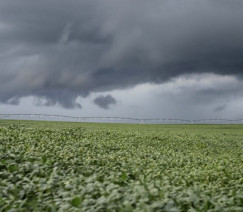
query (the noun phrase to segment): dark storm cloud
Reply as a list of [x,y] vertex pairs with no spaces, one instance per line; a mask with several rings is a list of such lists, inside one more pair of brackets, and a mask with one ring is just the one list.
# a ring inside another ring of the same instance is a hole
[[49,95],[41,95],[41,97],[37,99],[37,101],[35,103],[36,106],[56,106],[54,105],[58,104],[63,107],[69,109],[77,108],[81,109],[83,107],[78,103],[76,102],[76,98],[73,98],[73,96],[69,94],[65,95],[55,94],[55,92],[52,96],[50,91],[48,94]]
[[225,105],[220,105],[216,107],[215,107],[213,111],[216,112],[220,112],[226,109],[226,105],[224,104]]
[[190,0],[132,0],[68,0],[44,0],[40,1],[34,0],[0,0],[0,102],[17,104],[20,97],[33,95],[45,100],[45,105],[53,105],[57,103],[66,108],[81,107],[75,100],[80,96],[87,96],[90,92],[105,91],[132,86],[139,83],[150,82],[160,83],[179,75],[190,73],[201,73],[208,72],[226,75],[231,74],[241,77],[243,72],[243,27],[242,23],[243,17],[243,1],[209,0],[200,1]]
[[117,103],[116,99],[111,96],[112,95],[105,95],[107,96],[100,95],[102,96],[99,96],[94,99],[94,103],[98,106],[103,109],[109,109],[110,105],[113,105]]

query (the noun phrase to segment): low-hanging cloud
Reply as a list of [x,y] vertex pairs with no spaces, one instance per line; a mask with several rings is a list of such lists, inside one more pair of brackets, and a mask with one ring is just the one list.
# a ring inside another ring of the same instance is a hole
[[222,104],[224,105],[220,105],[214,108],[213,112],[220,112],[225,110],[226,108],[226,104]]
[[110,95],[105,95],[107,96],[101,95],[97,97],[96,97],[93,102],[98,106],[103,109],[107,109],[106,110],[110,108],[110,105],[115,105],[117,102],[115,98]]
[[213,73],[221,75],[233,75],[241,79],[243,72],[243,27],[242,23],[243,17],[243,2],[239,0],[230,1],[222,0],[206,0],[202,1],[186,0],[149,0],[84,0],[80,1],[74,0],[44,0],[40,1],[26,0],[0,0],[0,103],[18,104],[19,98],[26,96],[35,96],[43,100],[45,106],[58,104],[66,108],[82,107],[76,101],[79,95],[85,97],[91,92],[109,91],[114,89],[123,88],[146,82],[159,83],[166,81],[173,77],[185,74],[204,73]]

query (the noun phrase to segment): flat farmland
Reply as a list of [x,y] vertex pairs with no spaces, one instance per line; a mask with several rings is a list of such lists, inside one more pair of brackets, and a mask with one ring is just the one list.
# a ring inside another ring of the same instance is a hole
[[183,211],[199,212],[206,211],[243,211],[243,125],[151,125],[117,124],[72,123],[58,122],[15,121],[0,120],[0,212],[11,211],[91,211],[166,211],[170,212]]

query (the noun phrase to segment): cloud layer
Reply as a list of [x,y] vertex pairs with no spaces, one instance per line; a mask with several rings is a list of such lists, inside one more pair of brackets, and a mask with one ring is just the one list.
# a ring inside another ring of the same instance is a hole
[[116,99],[114,98],[110,95],[105,95],[107,96],[101,95],[99,96],[94,99],[94,103],[98,106],[103,109],[109,109],[110,105],[113,105],[117,103]]
[[[35,96],[41,99],[40,104],[53,105],[57,103],[66,108],[82,107],[76,101],[79,96],[86,96],[93,92],[109,91],[132,86],[142,83],[162,83],[176,76],[187,74],[214,73],[220,75],[233,75],[241,79],[243,72],[243,27],[242,23],[243,17],[243,2],[239,0],[230,1],[224,0],[206,0],[202,1],[188,0],[132,0],[84,0],[80,1],[74,0],[44,0],[40,1],[26,0],[0,0],[0,103],[18,104],[18,99],[24,96]],[[215,108],[216,112],[222,108]]]

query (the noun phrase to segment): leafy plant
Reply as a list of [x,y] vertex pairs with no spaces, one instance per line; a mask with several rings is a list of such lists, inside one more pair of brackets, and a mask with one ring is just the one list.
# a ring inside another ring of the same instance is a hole
[[221,126],[207,127],[198,125],[190,127],[183,125],[169,127],[165,125],[148,126],[126,125],[107,125],[87,124],[82,126],[67,124],[63,127],[45,128],[43,122],[40,127],[20,126],[13,124],[0,127],[0,211],[129,211],[243,211],[243,145],[242,126],[231,127]]

